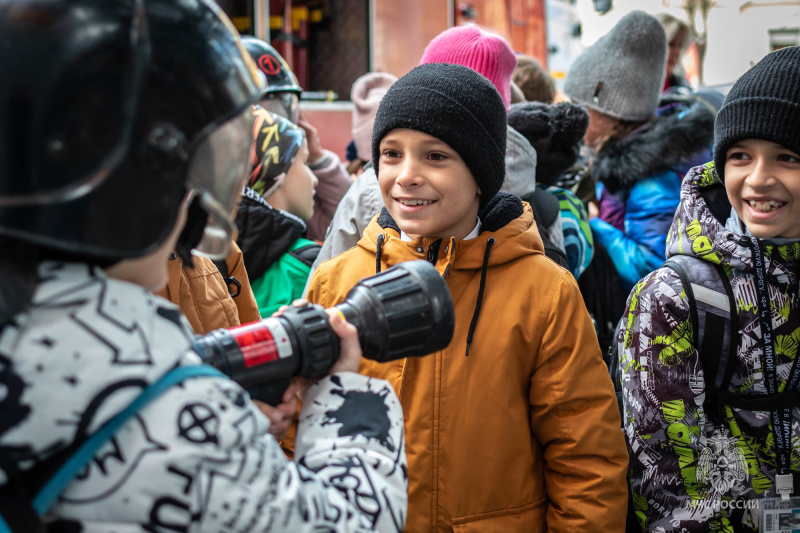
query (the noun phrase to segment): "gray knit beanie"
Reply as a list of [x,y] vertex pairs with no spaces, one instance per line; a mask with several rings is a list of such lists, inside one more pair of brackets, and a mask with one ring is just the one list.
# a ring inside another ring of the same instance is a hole
[[729,92],[716,118],[714,160],[717,173],[723,180],[726,152],[736,142],[749,139],[766,140],[780,145],[800,156],[800,136],[797,131],[800,120],[800,47],[788,47],[769,54],[739,78]]
[[439,63],[429,63],[418,66],[394,83],[382,99],[375,118],[372,140],[372,159],[376,175],[380,172],[380,142],[392,129],[407,128],[425,133],[443,141],[458,153],[469,169],[481,190],[481,208],[491,200],[501,188],[505,177],[505,157],[507,126],[505,105],[495,86],[486,78],[472,69],[458,65]]
[[567,73],[564,92],[575,102],[615,118],[628,121],[643,121],[652,117],[658,104],[663,84],[667,54],[665,31],[657,19],[641,11],[633,11],[622,18],[610,31],[582,53],[575,61]]

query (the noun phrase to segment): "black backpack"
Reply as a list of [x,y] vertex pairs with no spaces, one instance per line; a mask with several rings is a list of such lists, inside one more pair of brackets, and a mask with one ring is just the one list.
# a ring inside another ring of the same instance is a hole
[[606,249],[595,239],[593,259],[577,281],[586,307],[594,323],[599,345],[605,361],[609,365],[609,351],[614,343],[616,326],[624,312],[627,300],[627,293],[623,291],[621,281],[611,258]]

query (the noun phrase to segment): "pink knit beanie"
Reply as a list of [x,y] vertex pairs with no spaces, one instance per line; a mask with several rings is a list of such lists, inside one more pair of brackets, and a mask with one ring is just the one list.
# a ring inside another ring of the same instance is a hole
[[398,78],[392,74],[375,72],[377,73],[368,73],[360,77],[353,83],[351,91],[351,99],[353,103],[352,126],[352,134],[358,158],[364,161],[370,161],[371,154],[372,131],[376,113],[381,100],[390,87]]
[[450,28],[441,33],[430,42],[424,51],[420,64],[433,63],[444,63],[457,64],[473,69],[491,81],[500,93],[507,111],[510,109],[510,88],[511,76],[517,62],[515,54],[506,40],[501,36],[484,31],[473,25],[465,25]]

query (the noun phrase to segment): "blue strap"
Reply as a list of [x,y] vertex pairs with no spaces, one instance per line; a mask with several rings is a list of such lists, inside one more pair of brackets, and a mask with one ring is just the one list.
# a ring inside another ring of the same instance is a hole
[[[84,466],[91,460],[102,445],[109,441],[120,428],[146,405],[173,386],[189,378],[206,376],[225,377],[218,370],[206,365],[195,365],[178,367],[169,372],[148,387],[130,404],[105,424],[86,441],[61,467],[34,498],[32,505],[39,516],[43,516],[70,482],[74,479]],[[10,530],[0,515],[0,533]]]
[[10,528],[4,519],[3,518],[1,513],[0,516],[0,533],[12,533]]

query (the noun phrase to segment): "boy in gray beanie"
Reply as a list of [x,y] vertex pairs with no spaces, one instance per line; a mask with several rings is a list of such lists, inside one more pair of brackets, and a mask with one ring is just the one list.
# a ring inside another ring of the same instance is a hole
[[488,80],[475,71],[459,65],[431,63],[418,66],[394,84],[381,101],[373,129],[373,161],[385,207],[370,222],[356,246],[321,264],[310,282],[307,299],[327,307],[339,303],[360,279],[405,261],[424,259],[433,264],[445,279],[453,297],[456,320],[453,340],[445,350],[426,358],[411,358],[386,364],[363,360],[359,372],[372,377],[382,376],[402,390],[408,452],[409,508],[406,531],[450,531],[458,524],[477,531],[621,531],[624,527],[626,455],[623,448],[616,402],[593,327],[572,274],[547,258],[531,208],[515,195],[500,190],[504,175],[506,120],[501,95]]

